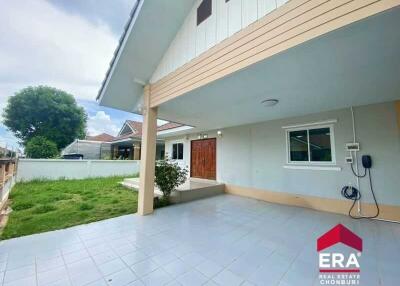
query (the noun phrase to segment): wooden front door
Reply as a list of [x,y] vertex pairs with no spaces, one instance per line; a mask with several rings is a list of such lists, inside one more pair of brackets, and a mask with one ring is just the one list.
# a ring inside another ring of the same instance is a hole
[[191,142],[191,177],[207,179],[214,180],[216,179],[216,138],[211,139],[195,140]]

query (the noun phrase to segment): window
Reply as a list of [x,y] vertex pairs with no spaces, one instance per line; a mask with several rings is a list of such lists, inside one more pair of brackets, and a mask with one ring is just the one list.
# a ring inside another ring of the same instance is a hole
[[197,26],[199,25],[209,17],[212,13],[212,0],[203,0],[199,6],[197,10]]
[[176,143],[171,147],[173,147],[172,154],[172,159],[175,160],[183,160],[183,143]]
[[287,130],[287,136],[288,140],[287,144],[288,148],[288,163],[306,163],[331,164],[335,163],[334,157],[333,126],[319,126],[317,127],[301,127],[290,130]]

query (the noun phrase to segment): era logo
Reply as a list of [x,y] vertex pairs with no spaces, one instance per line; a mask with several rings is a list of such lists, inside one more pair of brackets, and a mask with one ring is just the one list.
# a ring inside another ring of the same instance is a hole
[[360,266],[357,257],[354,253],[351,253],[347,259],[346,258],[343,254],[339,253],[320,253],[319,256],[319,265],[320,269],[323,268],[348,268],[352,267],[356,268],[360,268]]
[[[362,249],[362,239],[341,224],[339,224],[333,228],[329,231],[320,237],[317,241],[317,251],[321,253],[319,253],[319,266],[320,272],[360,272],[360,265],[357,258],[361,255]],[[342,243],[358,251],[357,253],[350,253],[349,255],[345,255],[341,253],[332,253],[326,252],[322,253],[320,252],[324,250],[337,244],[338,243]]]

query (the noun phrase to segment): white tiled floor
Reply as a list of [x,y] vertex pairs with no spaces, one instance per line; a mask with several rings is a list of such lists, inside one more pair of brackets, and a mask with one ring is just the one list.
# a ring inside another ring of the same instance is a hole
[[316,239],[336,224],[343,223],[363,238],[364,248],[361,264],[361,285],[400,285],[400,225],[366,220],[356,221],[344,216],[325,213],[299,208],[271,204],[229,195],[223,195],[207,199],[160,209],[150,216],[143,217],[130,215],[82,226],[0,242],[0,285],[7,286],[29,285],[46,286],[83,285],[100,286],[104,285],[123,286],[162,285],[225,285],[229,286],[272,285],[288,286],[295,285],[319,285],[316,245]]

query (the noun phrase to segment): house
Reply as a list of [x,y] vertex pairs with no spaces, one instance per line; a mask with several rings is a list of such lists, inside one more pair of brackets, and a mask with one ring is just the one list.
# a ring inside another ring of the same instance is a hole
[[84,159],[94,160],[105,159],[111,159],[111,143],[115,138],[109,134],[103,133],[95,136],[88,136],[84,139],[77,139],[67,146],[62,150],[61,155],[65,157],[75,156],[80,157]]
[[[126,120],[117,136],[114,136],[104,133],[94,136],[88,136],[83,140],[77,139],[61,151],[63,156],[79,155],[84,159],[90,159],[133,160],[140,160],[142,131],[142,122]],[[179,134],[183,131],[190,130],[191,126],[184,126],[180,124],[169,122],[157,126],[157,129],[160,136],[167,134]],[[163,159],[165,155],[165,141],[161,138],[157,140],[156,153],[156,159]]]
[[[111,153],[113,154],[112,159],[128,159],[139,160],[141,152],[142,128],[142,122],[139,122],[130,120],[126,120],[120,131],[111,143]],[[188,130],[192,128],[190,127],[179,124],[168,122],[157,127],[157,133],[161,136],[166,133],[169,134],[176,134],[176,132],[180,132],[182,130]],[[163,139],[159,137],[156,144],[156,160],[163,159],[165,155],[165,143]]]
[[[157,118],[195,127],[177,134],[164,134],[165,150],[177,160],[189,166],[191,177],[209,179],[224,183],[226,192],[276,203],[306,207],[329,212],[348,214],[355,198],[351,213],[355,216],[367,216],[400,221],[400,175],[400,79],[400,32],[400,0],[358,1],[276,0],[194,0],[156,1],[137,2],[96,100],[102,105],[143,115],[139,201],[139,213],[143,215],[153,212],[154,169],[156,148]],[[372,157],[372,169],[365,169],[361,163],[363,154],[363,162],[366,167]],[[359,191],[362,195],[360,200],[355,200]],[[379,206],[378,215],[374,197]]]

